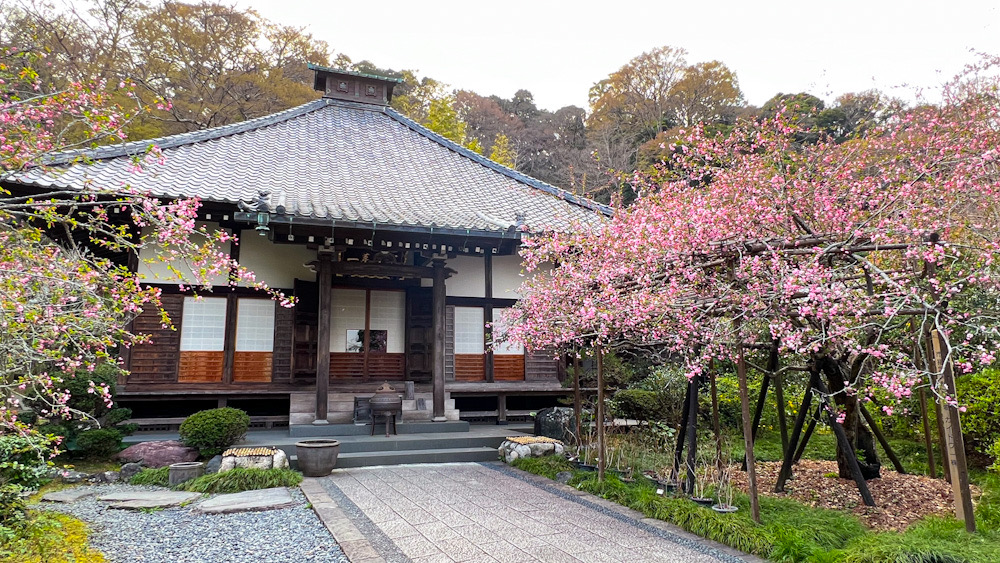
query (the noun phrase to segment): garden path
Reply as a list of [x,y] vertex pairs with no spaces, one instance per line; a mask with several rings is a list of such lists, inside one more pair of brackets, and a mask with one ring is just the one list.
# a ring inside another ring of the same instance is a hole
[[452,562],[492,561],[597,562],[602,561],[733,562],[758,560],[628,509],[563,485],[495,463],[456,463],[373,467],[335,470],[330,477],[304,480],[302,490],[353,563],[373,563],[377,561]]

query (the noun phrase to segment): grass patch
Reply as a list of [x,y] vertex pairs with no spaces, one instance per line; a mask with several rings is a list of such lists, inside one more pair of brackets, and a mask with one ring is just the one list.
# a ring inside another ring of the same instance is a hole
[[573,466],[562,456],[551,455],[537,458],[519,458],[513,461],[511,465],[524,471],[544,476],[555,481],[556,475],[560,472],[569,471],[573,471]]
[[[810,507],[791,499],[760,497],[762,525],[754,524],[749,515],[749,497],[738,493],[733,500],[740,509],[736,514],[718,514],[685,498],[656,495],[652,482],[640,479],[633,483],[622,482],[615,474],[609,473],[603,483],[598,481],[596,473],[574,471],[570,485],[641,512],[647,516],[673,523],[688,531],[748,553],[776,561],[817,563],[834,562],[857,563],[984,563],[1000,561],[1000,475],[977,473],[972,477],[984,491],[976,509],[978,532],[970,535],[964,531],[964,525],[953,518],[932,517],[921,521],[903,532],[874,532],[869,530],[853,515],[833,510]],[[572,471],[572,466],[558,457],[516,460],[512,465],[520,469],[552,478],[560,471]]]
[[65,514],[53,512],[31,512],[27,521],[13,530],[11,536],[5,537],[0,545],[0,563],[105,563],[104,555],[90,548],[87,541],[88,531],[87,527],[82,521]]
[[169,467],[163,467],[159,468],[146,468],[141,470],[130,479],[129,483],[133,485],[149,485],[154,486],[169,487]]
[[302,480],[302,475],[295,471],[287,469],[254,469],[236,468],[225,472],[205,475],[181,484],[175,488],[180,490],[203,493],[233,493],[245,491],[277,487],[290,487],[297,486]]

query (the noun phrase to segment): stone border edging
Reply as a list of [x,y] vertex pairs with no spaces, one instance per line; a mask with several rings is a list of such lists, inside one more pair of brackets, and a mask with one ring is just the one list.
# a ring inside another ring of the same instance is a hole
[[657,536],[680,545],[729,563],[763,563],[767,561],[754,555],[744,553],[725,545],[686,531],[674,524],[648,517],[640,512],[589,493],[551,480],[545,477],[517,469],[500,462],[481,462],[480,465],[533,485],[565,499],[606,514],[620,521],[637,527]]
[[[369,541],[369,534],[381,534],[380,530],[348,499],[342,493],[335,499],[328,487],[323,486],[323,480],[329,480],[332,476],[313,478],[305,477],[299,487],[321,521],[331,533],[345,555],[351,563],[386,563],[388,557],[390,561],[410,561],[401,553],[384,553]],[[355,523],[356,521],[367,529],[362,532]],[[354,513],[354,518],[345,512],[345,508]]]

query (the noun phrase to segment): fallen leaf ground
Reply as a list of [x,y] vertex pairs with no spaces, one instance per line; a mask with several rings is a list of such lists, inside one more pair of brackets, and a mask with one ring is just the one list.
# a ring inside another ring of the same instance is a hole
[[[865,507],[854,480],[837,478],[837,463],[832,461],[803,460],[793,468],[793,478],[786,483],[786,493],[773,493],[781,462],[763,462],[756,465],[757,470],[758,490],[760,494],[775,497],[791,497],[809,506],[848,511],[858,516],[864,524],[875,530],[884,531],[892,530],[900,531],[926,516],[953,514],[952,486],[943,479],[935,479],[921,475],[900,474],[882,467],[881,478],[868,481],[869,488],[876,503],[875,507]],[[736,467],[731,472],[734,485],[743,491],[747,491],[747,475]],[[973,499],[978,498],[980,491],[973,486]]]

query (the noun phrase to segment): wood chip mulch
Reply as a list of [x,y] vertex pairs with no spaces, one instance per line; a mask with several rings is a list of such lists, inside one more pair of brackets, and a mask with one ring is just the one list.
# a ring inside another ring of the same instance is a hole
[[[954,514],[952,487],[943,479],[934,479],[927,476],[900,474],[883,466],[880,478],[868,481],[869,488],[875,501],[876,507],[865,507],[854,480],[837,478],[837,462],[829,461],[803,460],[793,467],[793,478],[787,481],[784,494],[773,492],[781,462],[763,462],[756,465],[759,494],[780,498],[792,498],[809,506],[848,511],[858,516],[867,527],[881,531],[901,531],[926,516]],[[745,492],[747,488],[747,475],[736,466],[731,471],[734,485]],[[979,498],[980,491],[972,487],[973,499]]]

